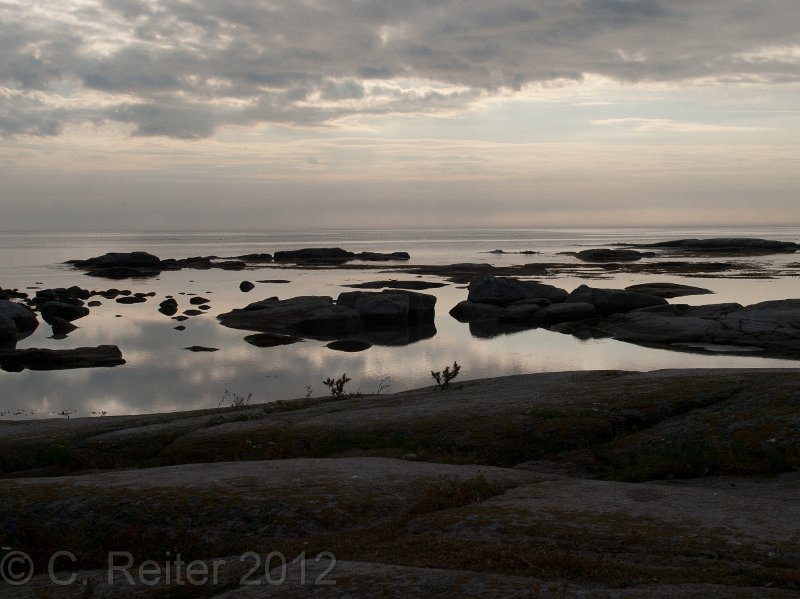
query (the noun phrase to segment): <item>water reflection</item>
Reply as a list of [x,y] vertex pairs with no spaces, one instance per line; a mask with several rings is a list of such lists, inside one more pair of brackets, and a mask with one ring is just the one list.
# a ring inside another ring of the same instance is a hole
[[[19,342],[18,347],[68,348],[106,344],[118,345],[128,363],[120,367],[46,372],[0,373],[0,417],[13,417],[13,413],[57,416],[61,411],[86,416],[93,412],[114,415],[217,407],[226,389],[241,395],[253,394],[252,403],[306,396],[308,386],[315,397],[328,393],[321,381],[346,373],[352,379],[345,391],[375,392],[387,376],[393,392],[434,384],[429,373],[457,361],[463,368],[457,381],[527,372],[597,369],[649,370],[671,368],[798,367],[798,362],[751,356],[705,355],[642,347],[606,339],[583,340],[544,329],[520,330],[512,325],[460,324],[447,313],[467,292],[455,285],[425,291],[438,297],[434,324],[418,330],[379,332],[367,339],[374,347],[355,354],[326,349],[324,341],[309,340],[291,345],[259,348],[244,341],[245,332],[221,326],[214,316],[269,296],[331,295],[350,290],[343,285],[398,276],[394,273],[261,269],[243,273],[219,270],[164,272],[157,278],[124,281],[130,291],[157,292],[143,304],[123,305],[106,299],[86,317],[73,322],[80,327],[63,340],[49,338],[50,327],[40,326],[31,336]],[[729,301],[744,303],[798,296],[796,280],[786,278],[759,282],[694,278],[691,283],[714,290],[718,295],[681,298],[680,302],[693,304]],[[41,281],[43,287],[92,286],[98,280],[64,269],[30,267],[25,284]],[[211,299],[211,311],[179,323],[158,311],[158,305],[168,294],[177,298],[181,312],[190,307],[188,294],[199,293]],[[528,236],[500,239],[496,236],[483,236],[487,246],[478,249],[532,249]],[[666,278],[624,274],[596,286],[619,287]],[[247,295],[238,290],[241,280],[290,280],[289,284],[259,283]],[[564,277],[546,281],[569,290],[586,281]],[[487,259],[476,251],[456,254],[456,261],[481,261]],[[183,348],[195,345],[220,348],[216,353],[192,353]],[[436,254],[434,262],[454,261],[450,248],[462,243],[452,240],[445,255]],[[407,249],[398,244],[364,243],[374,250]],[[241,254],[252,248],[244,245],[233,250],[213,251],[221,255]],[[88,248],[86,255],[97,255],[96,248]],[[181,332],[173,328],[180,323],[187,328]],[[497,260],[515,260],[504,255]],[[165,257],[176,253],[162,250]],[[422,280],[440,281],[434,276]]]

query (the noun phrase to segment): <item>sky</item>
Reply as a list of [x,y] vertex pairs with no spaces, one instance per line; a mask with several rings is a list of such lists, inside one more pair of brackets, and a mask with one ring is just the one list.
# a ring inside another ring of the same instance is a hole
[[0,0],[0,230],[257,230],[325,228],[800,225],[800,4],[795,0]]

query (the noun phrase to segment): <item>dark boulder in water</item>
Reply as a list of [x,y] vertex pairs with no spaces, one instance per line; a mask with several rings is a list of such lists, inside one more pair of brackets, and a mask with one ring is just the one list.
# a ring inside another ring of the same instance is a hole
[[44,304],[40,309],[43,319],[49,323],[55,318],[60,318],[66,321],[73,321],[83,317],[90,313],[89,309],[87,308],[69,303],[57,301],[51,301]]
[[239,286],[240,291],[245,292],[245,293],[250,291],[255,288],[255,286],[252,282],[248,281],[242,281]]
[[83,260],[71,260],[67,262],[79,268],[86,269],[132,268],[157,268],[161,266],[161,261],[157,256],[144,252],[139,252],[119,253],[114,252]]
[[177,301],[173,298],[167,298],[160,303],[158,311],[168,316],[172,316],[176,313],[178,309],[178,305]]

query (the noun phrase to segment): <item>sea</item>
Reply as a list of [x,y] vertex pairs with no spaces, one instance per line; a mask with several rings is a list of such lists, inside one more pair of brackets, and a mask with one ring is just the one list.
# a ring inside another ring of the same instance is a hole
[[[272,265],[240,271],[214,269],[165,272],[154,278],[115,281],[91,277],[63,263],[69,259],[84,259],[110,252],[148,251],[163,259],[213,255],[223,257],[313,247],[339,247],[356,252],[409,252],[411,265],[439,265],[457,263],[487,263],[499,266],[537,262],[576,262],[575,258],[560,253],[627,243],[645,243],[685,238],[751,237],[800,242],[800,228],[764,227],[755,228],[621,228],[521,230],[449,229],[228,232],[110,232],[68,233],[16,232],[0,233],[0,287],[35,293],[36,289],[74,286],[100,290],[114,288],[157,294],[141,304],[125,305],[101,298],[103,304],[75,323],[79,328],[63,339],[53,339],[51,328],[42,322],[35,333],[19,342],[17,348],[70,348],[111,344],[119,346],[127,363],[118,367],[47,371],[0,372],[0,419],[98,417],[212,408],[231,404],[237,396],[250,404],[329,395],[323,380],[347,374],[346,392],[380,395],[433,385],[431,373],[457,361],[461,368],[458,381],[523,373],[605,369],[637,371],[677,368],[797,368],[800,362],[749,355],[713,355],[648,348],[608,339],[582,340],[540,328],[492,337],[473,336],[468,325],[457,322],[447,312],[468,294],[463,285],[453,284],[424,291],[437,297],[435,336],[404,346],[374,346],[364,352],[346,353],[328,349],[324,341],[308,340],[288,346],[260,348],[243,341],[248,332],[222,327],[215,316],[267,297],[287,298],[304,295],[337,296],[351,284],[382,279],[409,279],[417,276],[391,271],[391,262],[378,269],[306,269]],[[676,282],[708,288],[715,294],[683,297],[671,302],[694,304],[729,302],[747,303],[800,297],[799,270],[791,267],[800,257],[792,254],[740,259],[756,267],[770,266],[771,277],[683,277],[624,273],[585,280],[573,274],[544,276],[537,279],[570,290],[583,283],[597,287],[620,288],[642,282]],[[184,310],[192,293],[210,299],[211,310],[180,323],[156,311],[160,301],[172,294]],[[247,294],[239,290],[240,281],[279,280],[289,283],[259,283]],[[184,349],[193,345],[218,348],[216,352],[194,352]],[[421,280],[443,281],[433,275]]]

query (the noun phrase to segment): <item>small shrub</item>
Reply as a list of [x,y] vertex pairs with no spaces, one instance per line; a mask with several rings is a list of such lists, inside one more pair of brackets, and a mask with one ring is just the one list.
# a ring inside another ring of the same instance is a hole
[[230,407],[237,409],[240,409],[248,406],[251,399],[254,393],[250,392],[246,396],[240,395],[234,392],[231,392],[227,389],[226,389],[218,405],[218,408],[224,406],[230,400]]
[[391,387],[391,376],[387,376],[378,381],[378,387],[376,393],[379,396],[383,391],[388,392]]
[[448,389],[451,381],[457,377],[462,367],[454,361],[452,368],[449,366],[445,367],[443,371],[431,371],[431,375],[436,382],[435,389],[443,391]]
[[344,388],[345,384],[351,380],[344,372],[341,377],[335,380],[329,377],[322,383],[326,386],[330,388],[331,395],[334,397],[340,397],[344,395]]

